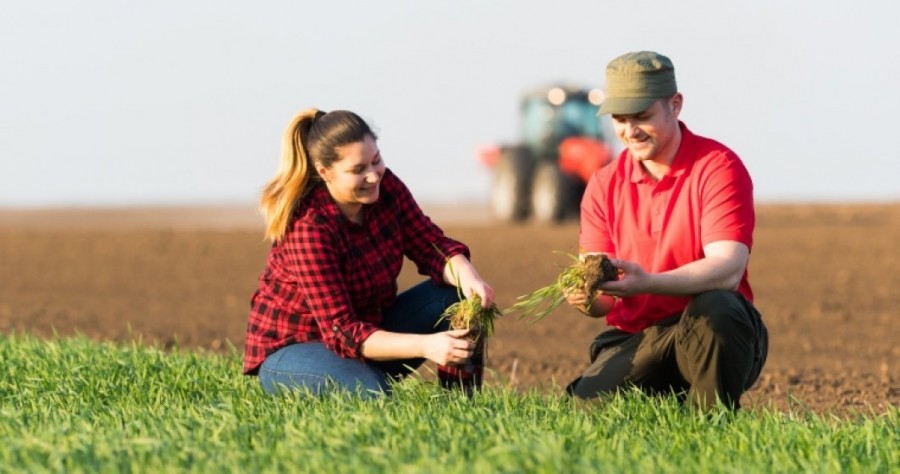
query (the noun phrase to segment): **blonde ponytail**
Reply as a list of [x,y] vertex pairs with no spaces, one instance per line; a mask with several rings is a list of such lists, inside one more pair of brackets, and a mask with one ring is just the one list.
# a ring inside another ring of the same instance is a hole
[[263,189],[260,206],[266,222],[265,238],[275,241],[281,240],[287,232],[291,215],[297,202],[305,197],[320,179],[313,167],[314,162],[329,170],[341,157],[339,149],[349,144],[363,141],[368,136],[377,139],[368,124],[357,114],[344,110],[331,111],[327,113],[313,108],[305,110],[295,117],[288,126],[283,136],[281,164],[276,175]]
[[312,184],[312,164],[308,154],[306,143],[312,121],[325,113],[312,108],[300,113],[291,121],[284,133],[282,144],[281,159],[279,169],[273,179],[264,187],[260,202],[260,209],[266,222],[265,237],[272,241],[280,240],[286,232],[295,203],[307,194]]

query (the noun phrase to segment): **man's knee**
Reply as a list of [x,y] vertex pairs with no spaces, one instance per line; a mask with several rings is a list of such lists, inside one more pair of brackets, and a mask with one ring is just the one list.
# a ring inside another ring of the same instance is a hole
[[727,402],[738,406],[739,395],[751,386],[756,379],[764,363],[767,343],[765,329],[757,311],[739,293],[726,291],[711,291],[697,295],[685,310],[681,323],[678,351],[679,366],[692,386],[692,391],[706,396],[710,401],[715,394]]
[[740,331],[753,324],[748,320],[751,316],[738,293],[724,290],[713,290],[697,294],[684,310],[683,319],[685,323],[695,325],[699,324],[717,335],[724,335],[731,334],[736,330]]
[[696,314],[711,313],[735,308],[740,306],[740,300],[741,296],[736,292],[724,290],[712,290],[700,293],[693,297],[686,309],[686,313]]

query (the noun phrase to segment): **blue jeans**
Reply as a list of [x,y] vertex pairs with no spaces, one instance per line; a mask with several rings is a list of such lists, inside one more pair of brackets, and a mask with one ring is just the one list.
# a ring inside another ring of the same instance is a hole
[[[330,350],[320,341],[288,345],[275,352],[265,359],[258,372],[259,381],[267,393],[274,394],[280,389],[304,389],[315,395],[334,390],[345,390],[356,392],[365,398],[376,396],[389,391],[388,379],[397,379],[409,374],[424,362],[422,358],[385,361],[367,361],[343,358]],[[457,289],[451,286],[433,284],[429,279],[398,295],[394,305],[384,311],[383,330],[400,333],[429,334],[447,330],[450,323],[440,319],[445,309],[459,300]]]

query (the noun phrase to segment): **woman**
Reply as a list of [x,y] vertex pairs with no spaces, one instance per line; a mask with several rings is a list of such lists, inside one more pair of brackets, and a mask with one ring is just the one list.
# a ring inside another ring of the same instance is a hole
[[[266,237],[274,242],[251,304],[244,361],[244,374],[257,374],[264,389],[273,394],[281,387],[307,389],[315,395],[334,388],[355,391],[366,397],[388,391],[388,379],[401,378],[427,359],[443,366],[457,366],[471,358],[474,345],[465,338],[466,330],[450,330],[440,314],[462,295],[479,295],[486,308],[493,303],[494,290],[481,278],[469,260],[469,248],[449,238],[425,216],[404,184],[385,166],[372,129],[357,115],[348,111],[324,112],[311,108],[297,115],[285,131],[280,170],[264,189],[260,203],[266,222]],[[398,295],[396,280],[406,255],[430,279]]]

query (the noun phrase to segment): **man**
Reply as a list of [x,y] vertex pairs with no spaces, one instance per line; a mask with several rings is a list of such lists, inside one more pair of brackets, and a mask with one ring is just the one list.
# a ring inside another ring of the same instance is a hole
[[606,316],[608,329],[597,336],[591,346],[591,365],[568,388],[569,393],[581,398],[591,398],[633,385],[648,393],[678,392],[703,409],[721,402],[733,409],[739,408],[741,394],[753,385],[767,357],[768,333],[756,308],[746,272],[755,220],[751,178],[737,155],[722,144],[693,134],[678,118],[684,98],[677,90],[673,65],[667,57],[654,52],[634,52],[613,59],[606,68],[606,95],[599,114],[611,114],[616,133],[625,146],[618,160],[596,172],[589,181],[581,206],[580,254],[605,253],[619,272],[617,280],[604,283],[589,306],[585,291],[568,293],[566,301],[593,317]]

